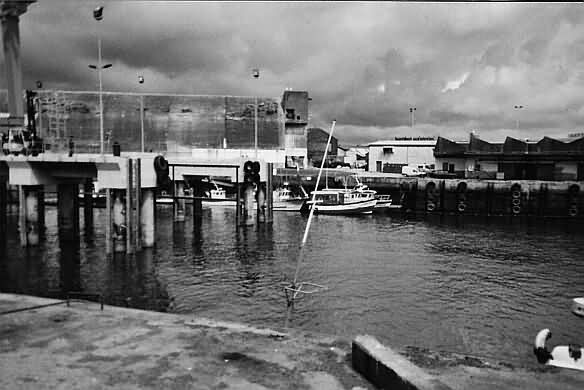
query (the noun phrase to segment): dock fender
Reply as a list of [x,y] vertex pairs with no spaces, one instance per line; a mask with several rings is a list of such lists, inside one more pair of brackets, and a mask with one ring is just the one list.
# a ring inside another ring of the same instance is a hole
[[534,353],[536,356],[539,363],[544,364],[553,358],[551,354],[546,347],[546,341],[551,338],[551,331],[547,328],[539,331],[535,338],[534,347]]

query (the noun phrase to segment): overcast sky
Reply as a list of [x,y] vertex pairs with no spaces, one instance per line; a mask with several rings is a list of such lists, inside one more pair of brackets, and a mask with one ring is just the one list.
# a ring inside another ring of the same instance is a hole
[[[544,135],[559,137],[584,130],[584,5],[577,3],[556,4],[502,3],[458,4],[391,2],[230,3],[110,1],[40,1],[30,6],[20,23],[24,83],[26,88],[34,88],[34,80],[42,80],[45,88],[96,90],[97,76],[87,66],[97,58],[97,32],[103,38],[103,60],[114,65],[104,72],[104,90],[195,94],[280,96],[286,87],[308,91],[311,96],[311,125],[329,129],[331,119],[337,119],[335,134],[343,145],[355,144],[406,135],[441,136],[463,139],[473,130],[486,140],[503,140],[506,135],[539,140]],[[104,19],[98,22],[93,19],[92,9],[104,4]],[[410,128],[409,107],[416,107],[415,128]],[[260,79],[254,79],[250,71],[257,66],[261,71]],[[137,83],[138,74],[147,80],[142,86]]]

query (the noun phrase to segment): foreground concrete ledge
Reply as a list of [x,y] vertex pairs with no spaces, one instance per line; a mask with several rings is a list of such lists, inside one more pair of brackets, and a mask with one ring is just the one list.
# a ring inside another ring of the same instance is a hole
[[367,379],[376,386],[381,389],[410,390],[450,390],[450,388],[414,364],[398,353],[383,345],[372,336],[365,335],[361,335],[356,337],[352,344],[352,360],[353,368],[360,373]]
[[71,300],[69,307],[63,301],[10,294],[0,294],[0,312],[9,314],[0,315],[0,389],[235,389],[242,390],[289,389],[314,390],[373,389],[371,385],[350,367],[350,340],[293,330],[283,331],[231,322],[202,318],[191,315],[154,312],[105,305],[103,312],[97,303]]

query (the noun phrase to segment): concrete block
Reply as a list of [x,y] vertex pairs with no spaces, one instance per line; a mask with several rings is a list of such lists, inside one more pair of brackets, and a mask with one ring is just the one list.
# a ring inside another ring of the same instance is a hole
[[360,373],[374,385],[378,388],[383,389],[402,390],[449,390],[450,388],[412,363],[404,357],[378,342],[374,337],[366,335],[361,335],[356,337],[352,344],[352,360],[353,368]]

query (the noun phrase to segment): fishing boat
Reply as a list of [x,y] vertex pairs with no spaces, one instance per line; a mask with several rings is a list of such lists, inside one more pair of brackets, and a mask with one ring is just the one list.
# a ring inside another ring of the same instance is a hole
[[228,198],[225,190],[217,185],[213,180],[209,182],[215,187],[205,192],[205,197],[203,198],[203,202],[210,205],[232,205],[237,201],[234,199]]
[[366,185],[358,185],[351,189],[324,189],[311,192],[314,200],[305,201],[300,212],[308,212],[312,206],[315,213],[324,214],[346,215],[349,214],[371,214],[377,204],[377,200],[375,197],[376,191],[368,189]]

